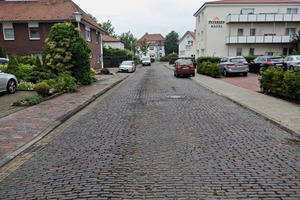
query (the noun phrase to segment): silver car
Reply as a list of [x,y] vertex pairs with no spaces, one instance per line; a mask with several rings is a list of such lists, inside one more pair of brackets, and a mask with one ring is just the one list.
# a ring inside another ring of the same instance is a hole
[[284,60],[285,64],[286,62],[287,68],[287,69],[292,70],[294,70],[296,68],[300,68],[300,55],[290,55],[292,56],[287,56]]
[[1,72],[0,73],[0,92],[4,92],[13,93],[16,91],[18,84],[17,78],[14,75]]
[[225,57],[221,59],[218,63],[219,68],[221,69],[221,73],[225,76],[226,76],[229,74],[238,74],[240,73],[244,75],[246,77],[249,71],[249,65],[245,58],[242,56],[236,56],[234,57]]
[[134,61],[130,60],[126,60],[128,61],[123,61],[119,67],[119,72],[134,72],[136,70],[136,66]]

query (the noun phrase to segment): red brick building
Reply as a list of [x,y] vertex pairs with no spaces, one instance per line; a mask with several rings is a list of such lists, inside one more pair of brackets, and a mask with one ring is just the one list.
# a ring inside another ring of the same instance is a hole
[[[44,42],[48,35],[53,24],[63,22],[72,22],[75,26],[80,28],[80,33],[89,45],[92,51],[91,60],[91,67],[97,70],[103,67],[102,39],[102,35],[107,33],[81,9],[76,4],[70,0],[55,0],[7,1],[0,1],[0,45],[8,55],[15,54],[20,56],[29,55],[42,57]],[[77,23],[75,16],[77,12],[81,16]]]

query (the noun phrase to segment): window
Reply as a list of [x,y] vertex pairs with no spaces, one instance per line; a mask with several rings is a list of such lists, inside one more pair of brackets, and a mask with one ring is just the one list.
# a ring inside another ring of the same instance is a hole
[[180,55],[185,55],[185,51],[180,51]]
[[283,48],[283,55],[291,55],[293,51],[293,48]]
[[249,55],[253,56],[254,54],[254,48],[249,48]]
[[191,49],[191,45],[186,45],[186,50],[190,50]]
[[148,48],[150,49],[148,50],[154,50],[154,47],[152,46]]
[[91,42],[91,33],[90,28],[86,28],[85,30],[86,40],[87,41]]
[[238,29],[237,32],[237,36],[243,36],[243,29]]
[[298,8],[287,8],[287,14],[297,14],[298,12]]
[[4,23],[2,24],[3,26],[3,30],[4,40],[12,40],[16,39],[14,37],[14,32],[12,23]]
[[42,53],[32,53],[31,56],[35,58],[38,57],[41,62],[42,63],[43,63],[42,60],[43,62],[42,57]]
[[242,9],[241,10],[241,14],[244,15],[250,14],[254,14],[254,8],[244,8]]
[[285,33],[286,37],[287,36],[295,35],[296,33],[296,28],[286,28]]
[[236,56],[242,56],[242,48],[237,48],[236,51]]
[[255,28],[251,28],[250,31],[250,36],[255,36],[256,34],[256,29]]
[[96,43],[99,44],[100,38],[100,33],[98,32],[96,32]]
[[28,23],[29,35],[29,39],[32,40],[38,40],[40,39],[39,28],[39,24],[35,22],[30,22],[32,23]]

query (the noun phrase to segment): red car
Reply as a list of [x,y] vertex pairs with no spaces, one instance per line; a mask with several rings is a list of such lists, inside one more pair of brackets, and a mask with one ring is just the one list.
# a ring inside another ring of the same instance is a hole
[[193,62],[189,59],[179,59],[175,61],[174,66],[174,75],[175,77],[182,76],[195,76],[195,68]]

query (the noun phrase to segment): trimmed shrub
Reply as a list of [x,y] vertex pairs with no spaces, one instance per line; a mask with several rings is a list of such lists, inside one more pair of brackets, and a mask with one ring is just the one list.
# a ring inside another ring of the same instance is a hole
[[45,82],[41,82],[37,84],[36,83],[35,89],[39,95],[46,96],[48,96],[50,91],[50,86]]
[[221,71],[219,67],[218,67],[216,63],[213,63],[209,61],[205,61],[207,62],[199,63],[201,64],[197,65],[197,73],[198,73],[210,76],[216,78],[221,76]]
[[105,68],[102,68],[100,72],[102,73],[100,74],[110,74],[110,73],[109,69]]
[[174,64],[177,59],[179,59],[179,57],[170,57],[169,60],[169,64]]
[[279,97],[288,98],[286,99],[300,100],[300,69],[299,69],[292,71],[289,70],[285,71],[281,68],[277,68],[271,67],[265,70],[261,75],[260,82],[260,86],[263,92],[278,96]]

